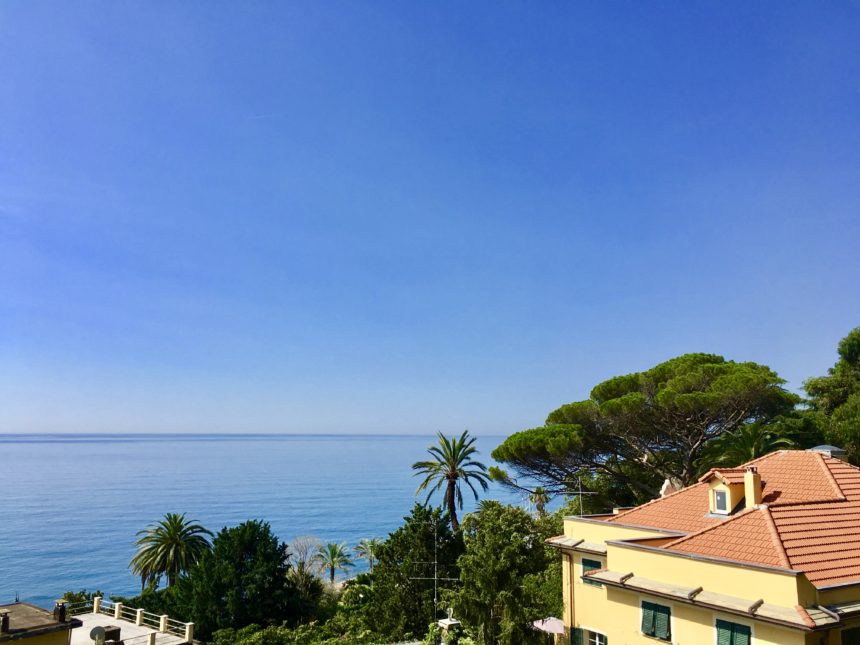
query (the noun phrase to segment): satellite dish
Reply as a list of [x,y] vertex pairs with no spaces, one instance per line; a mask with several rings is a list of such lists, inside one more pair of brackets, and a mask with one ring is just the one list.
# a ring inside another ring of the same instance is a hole
[[90,632],[90,637],[93,641],[100,642],[104,642],[106,633],[104,627],[100,626],[95,626]]

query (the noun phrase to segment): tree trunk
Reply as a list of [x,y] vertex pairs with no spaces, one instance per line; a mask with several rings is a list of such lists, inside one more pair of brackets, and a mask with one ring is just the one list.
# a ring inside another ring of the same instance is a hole
[[333,567],[330,567],[330,580],[331,584],[334,584],[335,576],[335,567],[331,566]]
[[449,480],[447,485],[446,496],[446,500],[450,518],[452,530],[455,532],[459,530],[459,523],[457,518],[455,493],[456,483],[454,480]]

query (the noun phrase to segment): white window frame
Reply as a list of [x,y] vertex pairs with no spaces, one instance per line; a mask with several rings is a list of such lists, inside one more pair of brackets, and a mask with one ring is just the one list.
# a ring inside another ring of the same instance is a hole
[[605,639],[609,640],[608,639],[607,635],[603,632],[593,628],[589,627],[588,625],[580,624],[578,628],[584,632],[584,644],[589,645],[589,640],[592,635],[601,636]]
[[[605,645],[608,641],[607,637],[604,633],[595,631],[594,630],[586,629],[587,633],[587,643],[584,645]],[[592,644],[592,637],[603,639],[603,644],[596,641]]]
[[[713,492],[713,496],[714,504],[713,502],[714,513],[723,514],[727,514],[731,511],[728,507],[729,501],[729,496],[728,491],[716,489]],[[720,509],[718,505],[718,493],[723,495],[725,504],[723,509]]]

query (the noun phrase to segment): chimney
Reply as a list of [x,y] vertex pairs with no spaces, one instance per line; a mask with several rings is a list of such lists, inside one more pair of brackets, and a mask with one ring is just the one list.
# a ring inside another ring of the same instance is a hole
[[6,611],[0,611],[0,634],[8,633],[10,628],[9,625],[9,613]]
[[761,477],[755,466],[749,466],[744,473],[745,508],[749,508],[761,504],[762,498],[762,494]]

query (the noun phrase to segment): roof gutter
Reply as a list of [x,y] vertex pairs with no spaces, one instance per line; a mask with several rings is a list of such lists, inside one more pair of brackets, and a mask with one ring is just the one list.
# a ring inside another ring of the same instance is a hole
[[[825,625],[812,628],[806,626],[757,615],[756,614],[699,601],[695,601],[695,596],[686,599],[652,590],[629,587],[623,584],[600,580],[600,584],[637,593],[654,596],[681,603],[748,618],[752,618],[758,621],[806,632],[828,630],[841,625],[842,621],[837,617],[839,625]],[[582,579],[586,580],[589,576],[583,574]],[[830,615],[834,612],[824,612]]]

